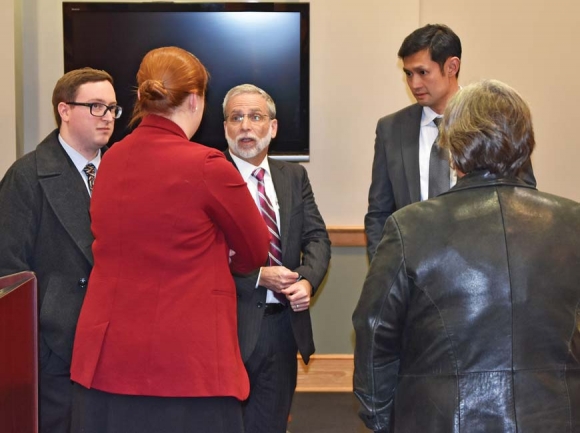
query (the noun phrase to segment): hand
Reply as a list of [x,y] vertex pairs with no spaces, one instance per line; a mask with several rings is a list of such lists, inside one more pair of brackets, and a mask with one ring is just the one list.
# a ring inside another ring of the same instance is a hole
[[301,279],[293,284],[287,288],[281,291],[287,298],[293,311],[297,312],[302,311],[309,309],[312,291],[312,285],[305,279]]
[[236,253],[234,250],[230,249],[229,251],[229,255],[228,260],[229,258],[229,264],[231,264],[232,258]]
[[267,266],[261,268],[261,272],[260,276],[259,285],[263,286],[271,290],[279,293],[296,282],[299,277],[298,273],[294,272],[283,266]]

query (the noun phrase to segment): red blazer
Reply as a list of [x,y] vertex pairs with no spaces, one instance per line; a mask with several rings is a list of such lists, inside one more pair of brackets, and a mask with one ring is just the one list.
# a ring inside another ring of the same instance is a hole
[[[163,396],[232,396],[242,400],[249,395],[249,383],[241,358],[237,339],[236,306],[236,291],[231,272],[248,273],[266,262],[269,242],[267,229],[240,175],[220,152],[189,141],[177,124],[159,116],[148,115],[134,132],[112,147],[105,155],[99,168],[91,202],[94,264],[76,332],[71,371],[71,379],[86,387],[119,394]],[[236,251],[229,265],[229,248]]]

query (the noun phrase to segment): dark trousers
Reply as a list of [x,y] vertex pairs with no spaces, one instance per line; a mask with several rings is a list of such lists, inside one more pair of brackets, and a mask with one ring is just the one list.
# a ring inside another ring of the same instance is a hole
[[70,380],[70,365],[55,354],[48,347],[40,336],[40,362],[39,385],[39,415],[40,433],[70,433],[72,397],[73,386]]
[[233,397],[163,397],[113,394],[93,389],[87,389],[78,384],[74,384],[72,420],[71,432],[76,433],[243,433],[241,402]]
[[285,433],[293,395],[296,387],[297,373],[297,349],[290,322],[290,313],[287,308],[284,312],[263,318],[257,344],[246,364],[250,382],[250,396],[244,403],[243,409],[245,433]]

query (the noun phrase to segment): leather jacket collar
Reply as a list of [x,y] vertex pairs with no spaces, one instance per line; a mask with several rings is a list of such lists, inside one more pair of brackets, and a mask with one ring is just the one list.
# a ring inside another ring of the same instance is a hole
[[463,190],[483,187],[498,186],[515,186],[533,189],[537,189],[535,187],[528,184],[516,176],[506,176],[492,173],[486,170],[475,171],[465,175],[461,178],[458,178],[456,185],[449,190],[441,195],[448,194]]

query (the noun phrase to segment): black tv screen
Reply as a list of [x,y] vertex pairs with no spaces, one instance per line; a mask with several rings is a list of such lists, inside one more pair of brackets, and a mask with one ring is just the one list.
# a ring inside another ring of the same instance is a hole
[[118,103],[124,110],[122,117],[117,121],[111,143],[118,141],[131,131],[128,126],[136,96],[136,74],[143,56],[151,49],[164,46],[177,46],[192,52],[207,68],[210,74],[203,121],[192,140],[224,151],[227,146],[224,136],[222,103],[227,90],[236,85],[246,83],[255,84],[268,92],[277,104],[278,134],[270,146],[270,155],[290,160],[308,160],[309,150],[309,3],[105,3],[63,2],[63,11],[65,72],[86,66],[105,70],[113,76]]

